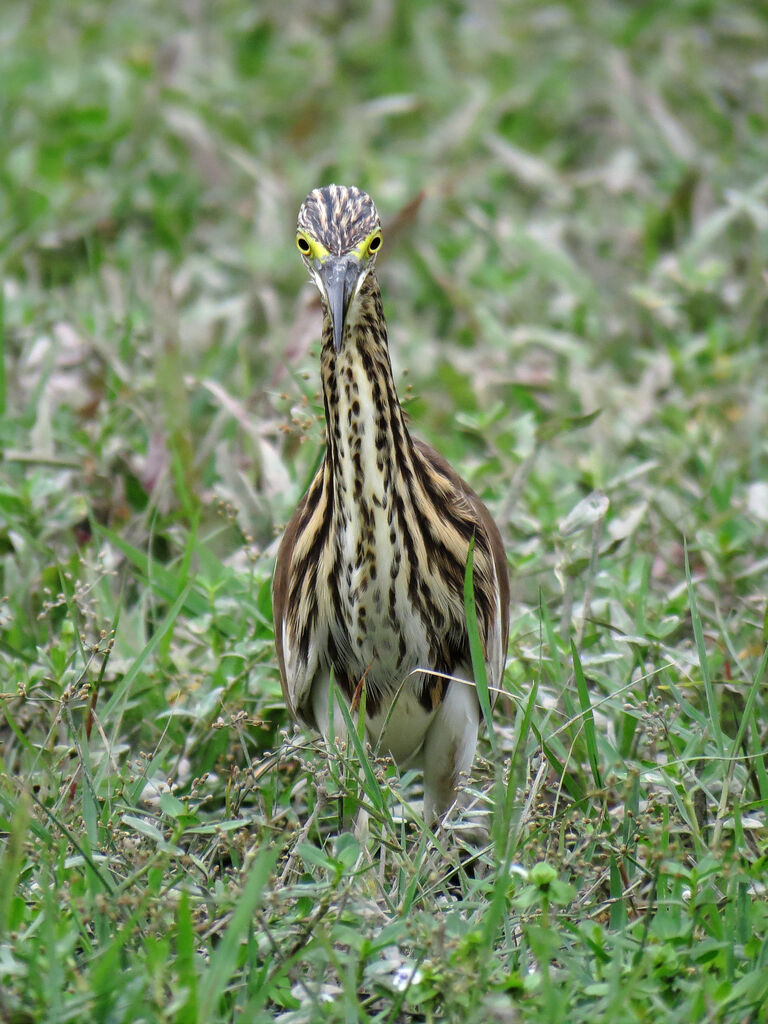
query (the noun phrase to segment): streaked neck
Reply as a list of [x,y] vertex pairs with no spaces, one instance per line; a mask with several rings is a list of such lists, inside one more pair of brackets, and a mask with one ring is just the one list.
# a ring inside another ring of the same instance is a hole
[[336,353],[333,344],[330,316],[324,311],[321,370],[325,407],[328,459],[333,480],[349,501],[367,498],[377,504],[392,500],[392,474],[412,464],[412,443],[404,422],[393,379],[387,343],[387,331],[378,283],[372,271],[368,276],[350,311],[340,352]]

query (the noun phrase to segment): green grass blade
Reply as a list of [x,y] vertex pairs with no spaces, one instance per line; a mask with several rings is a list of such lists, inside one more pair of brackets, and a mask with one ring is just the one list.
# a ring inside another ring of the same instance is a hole
[[4,845],[0,859],[0,877],[4,881],[0,887],[0,938],[9,930],[9,913],[17,882],[24,860],[24,849],[30,822],[30,803],[28,795],[22,791],[16,804],[15,811],[10,827],[10,832],[5,838]]
[[740,718],[739,727],[732,743],[730,757],[735,759],[741,746],[745,732],[752,718],[757,700],[760,695],[764,677],[768,666],[768,645],[764,650],[748,692],[743,711]]
[[238,968],[239,954],[243,938],[254,923],[254,914],[260,902],[279,855],[279,847],[261,851],[253,863],[242,891],[238,897],[230,923],[212,955],[209,966],[201,978],[199,986],[199,1006],[198,1019],[201,1023],[219,1019],[219,999]]
[[574,673],[579,699],[589,762],[594,783],[597,790],[601,790],[603,786],[599,766],[595,726],[589,691],[583,671],[578,651],[572,640],[571,645]]
[[[188,584],[182,591],[149,641],[138,655],[116,688],[114,693],[102,710],[102,717],[105,722],[114,714],[123,702],[127,700],[131,688],[144,665],[165,638],[167,633],[172,630],[179,615],[186,602],[190,589]],[[119,715],[115,725],[115,731],[118,727]]]
[[474,573],[473,568],[474,536],[469,544],[464,581],[464,596],[465,614],[474,680],[480,705],[486,725],[492,749],[495,753],[496,747],[496,739],[494,733],[491,705],[483,647],[478,628],[476,604],[474,592]]
[[189,906],[189,897],[186,891],[182,891],[176,914],[176,966],[178,973],[179,986],[187,989],[188,994],[184,1003],[179,1009],[175,1018],[175,1024],[198,1024],[198,980],[195,968],[195,933]]
[[363,737],[359,734],[357,726],[346,703],[337,690],[337,703],[345,722],[348,737],[352,744],[355,754],[363,773],[364,783],[364,790],[372,804],[378,811],[383,811],[385,806],[384,798],[378,781],[373,770]]
[[5,320],[5,292],[3,288],[0,288],[0,418],[4,416],[6,412],[7,381],[6,366],[6,343]]
[[704,641],[702,622],[698,607],[696,595],[691,576],[687,544],[687,540],[684,545],[685,563],[685,571],[695,642],[705,690],[709,719],[710,728],[720,756],[725,756],[725,744],[722,731],[719,712],[710,674],[707,652]]

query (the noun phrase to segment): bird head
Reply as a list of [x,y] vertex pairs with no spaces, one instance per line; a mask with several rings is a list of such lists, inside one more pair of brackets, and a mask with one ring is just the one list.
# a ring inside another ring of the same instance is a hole
[[299,211],[297,226],[297,246],[304,263],[320,291],[331,319],[334,347],[337,353],[341,350],[344,327],[349,309],[374,263],[382,242],[380,219],[373,201],[366,193],[357,188],[331,185],[313,190],[306,198]]

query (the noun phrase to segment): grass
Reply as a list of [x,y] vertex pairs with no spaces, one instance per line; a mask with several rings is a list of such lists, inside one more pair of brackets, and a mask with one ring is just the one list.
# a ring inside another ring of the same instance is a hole
[[[358,11],[332,4],[23,3],[9,0],[3,11],[2,87],[0,469],[0,1018],[12,1022],[423,1021],[760,1022],[768,1015],[767,823],[768,323],[768,69],[768,18],[748,0],[663,3],[372,4]],[[487,499],[503,529],[514,590],[506,686],[469,783],[491,838],[467,874],[461,814],[433,838],[419,825],[416,780],[361,749],[334,759],[285,719],[271,629],[270,580],[277,536],[311,476],[323,443],[317,372],[318,306],[294,252],[295,212],[309,188],[335,180],[368,188],[385,219],[381,275],[397,378],[416,433],[435,443]],[[360,803],[370,813],[367,841],[339,828]]]

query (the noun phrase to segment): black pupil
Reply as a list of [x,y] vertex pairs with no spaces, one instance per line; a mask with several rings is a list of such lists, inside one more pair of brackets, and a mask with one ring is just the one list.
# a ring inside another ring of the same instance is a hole
[[371,242],[369,247],[370,251],[376,251],[379,247],[381,243],[381,239],[379,237],[375,237]]
[[305,239],[301,238],[299,240],[299,247],[302,252],[308,252],[310,248],[308,243]]

